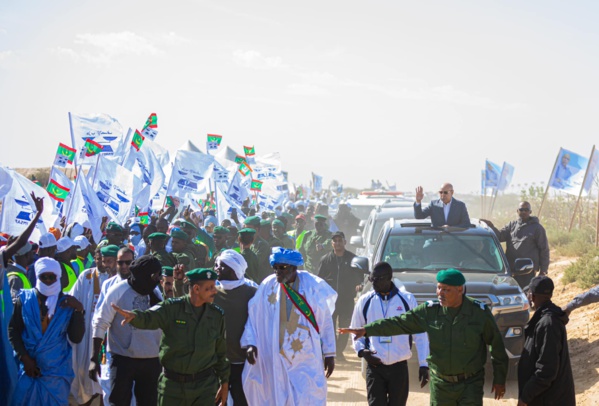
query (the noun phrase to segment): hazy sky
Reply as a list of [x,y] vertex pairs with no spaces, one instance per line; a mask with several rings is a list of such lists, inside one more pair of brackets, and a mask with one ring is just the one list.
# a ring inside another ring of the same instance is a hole
[[334,178],[347,186],[366,187],[373,178],[397,183],[399,188],[411,190],[420,183],[429,191],[445,181],[453,182],[457,192],[478,190],[485,157],[500,164],[505,160],[515,166],[514,182],[547,181],[560,146],[587,156],[597,138],[599,19],[598,1],[509,1],[493,2],[469,1],[186,1],[28,1],[6,0],[0,2],[0,117],[1,163],[13,167],[50,166],[59,142],[70,142],[67,112],[103,112],[114,116],[126,127],[142,127],[150,112],[158,113],[159,134],[156,140],[172,152],[189,139],[203,148],[207,132],[223,134],[223,142],[240,152],[243,145],[255,145],[258,154],[279,151],[292,182],[307,182],[311,171],[324,176],[325,186]]

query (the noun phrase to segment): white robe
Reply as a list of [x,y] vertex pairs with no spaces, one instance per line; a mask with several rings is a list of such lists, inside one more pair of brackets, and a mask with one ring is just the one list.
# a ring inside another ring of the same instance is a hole
[[[69,293],[81,302],[85,311],[85,333],[81,343],[74,345],[72,351],[73,369],[76,374],[71,386],[71,393],[80,405],[89,401],[92,396],[96,393],[103,393],[99,383],[92,381],[89,377],[88,371],[93,345],[93,341],[91,331],[91,323],[96,305],[98,300],[98,296],[94,295],[94,281],[93,274],[97,268],[90,268],[82,272]],[[99,286],[111,276],[107,273],[98,272],[99,278]]]
[[292,305],[291,314],[285,328],[280,330],[280,319],[286,316],[286,312],[280,308],[286,306],[286,295],[273,274],[263,281],[255,295],[249,302],[249,315],[241,341],[242,348],[252,344],[258,349],[256,365],[245,364],[242,379],[245,394],[249,405],[306,406],[326,405],[327,385],[323,363],[323,356],[335,356],[335,332],[332,318],[337,294],[324,280],[306,271],[298,271],[299,285],[298,290],[313,310],[320,334],[316,330],[305,317]]

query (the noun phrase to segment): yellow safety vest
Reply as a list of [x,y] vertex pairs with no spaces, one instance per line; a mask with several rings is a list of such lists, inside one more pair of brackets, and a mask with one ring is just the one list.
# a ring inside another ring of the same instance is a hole
[[23,289],[30,289],[32,288],[30,283],[26,276],[23,273],[19,272],[11,272],[7,274],[7,277],[16,276],[18,276],[21,280],[23,285]]
[[65,267],[68,277],[68,285],[63,289],[63,293],[68,293],[77,281],[77,276],[72,267],[65,263],[62,263]]
[[73,266],[73,268],[77,275],[84,271],[84,264],[81,258],[77,257],[77,259],[71,261],[71,263]]

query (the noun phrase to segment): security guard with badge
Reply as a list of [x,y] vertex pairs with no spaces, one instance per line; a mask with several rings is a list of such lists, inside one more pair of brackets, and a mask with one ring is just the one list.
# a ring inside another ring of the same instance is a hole
[[141,329],[162,329],[163,333],[159,356],[163,369],[158,386],[158,405],[174,405],[225,404],[228,396],[228,385],[230,370],[230,364],[226,357],[226,349],[224,311],[212,303],[217,292],[215,285],[218,274],[209,268],[193,269],[185,274],[190,284],[189,293],[183,297],[167,300],[145,311],[126,311],[113,304],[114,309],[125,318],[124,323],[130,323],[134,327]]
[[347,328],[338,329],[340,333],[353,333],[357,339],[364,336],[390,336],[404,334],[428,333],[430,348],[428,362],[430,370],[431,405],[483,405],[484,366],[487,358],[487,346],[491,346],[491,355],[493,367],[493,391],[497,400],[504,396],[508,365],[508,359],[499,329],[489,308],[483,303],[464,295],[465,278],[463,274],[455,269],[447,269],[437,273],[437,296],[439,300],[428,301],[399,316],[376,321],[357,329]]

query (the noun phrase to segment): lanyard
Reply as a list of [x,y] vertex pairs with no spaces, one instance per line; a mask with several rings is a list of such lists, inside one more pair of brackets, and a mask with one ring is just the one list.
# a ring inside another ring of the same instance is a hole
[[[383,299],[382,301],[381,299],[380,304],[383,315],[383,318],[386,319],[386,315],[388,311],[389,307],[389,301],[390,300],[386,299],[384,301],[385,302],[385,306],[383,306]],[[386,295],[385,298],[387,297]]]

